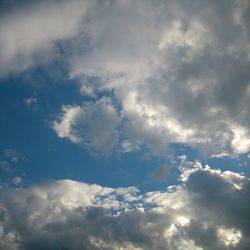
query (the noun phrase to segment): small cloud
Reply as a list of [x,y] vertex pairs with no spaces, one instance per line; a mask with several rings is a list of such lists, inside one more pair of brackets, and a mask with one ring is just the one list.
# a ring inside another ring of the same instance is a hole
[[4,152],[5,157],[13,163],[18,163],[19,159],[19,155],[20,156],[18,152],[12,149],[5,149]]
[[25,97],[24,102],[27,107],[32,109],[33,110],[37,108],[37,98],[33,97],[29,97],[31,98],[26,98]]
[[92,97],[96,97],[95,90],[96,92],[96,89],[94,85],[92,84],[87,83],[83,82],[85,83],[81,83],[80,89],[80,93],[84,96]]
[[232,154],[225,152],[220,153],[211,155],[211,158],[216,158],[220,159],[225,158],[237,158],[238,156],[234,154]]
[[218,237],[219,239],[227,248],[232,247],[236,247],[240,241],[242,237],[241,231],[234,228],[226,228],[222,227],[217,230]]
[[11,174],[12,172],[12,170],[10,166],[9,162],[5,161],[0,161],[0,170],[7,174]]
[[136,145],[132,143],[128,140],[124,140],[124,142],[123,140],[121,144],[122,152],[123,153],[128,153],[140,150],[140,149],[139,145]]
[[54,121],[53,120],[52,126],[53,130],[57,133],[58,137],[63,138],[68,138],[71,142],[75,143],[79,143],[81,142],[81,138],[73,131],[73,126],[78,117],[81,110],[80,106],[72,106],[66,105],[68,106],[63,106],[61,109],[61,113],[59,117],[61,119]]
[[116,128],[120,125],[121,119],[114,106],[111,99],[107,97],[103,97],[103,98],[96,102],[87,102],[80,106],[63,106],[60,114],[58,119],[52,122],[52,128],[60,138],[65,138],[69,140],[74,143],[82,144],[87,147],[95,151],[102,152],[110,152],[118,142],[119,134]]
[[12,184],[14,184],[16,186],[20,186],[21,185],[23,180],[22,179],[20,176],[17,176],[12,179]]
[[7,149],[3,150],[3,160],[0,159],[0,180],[2,184],[3,182],[5,186],[21,186],[21,185],[23,181],[21,176],[25,176],[25,172],[22,170],[23,169],[18,167],[20,163],[24,160],[27,160],[25,156],[22,155],[16,151],[12,149]]

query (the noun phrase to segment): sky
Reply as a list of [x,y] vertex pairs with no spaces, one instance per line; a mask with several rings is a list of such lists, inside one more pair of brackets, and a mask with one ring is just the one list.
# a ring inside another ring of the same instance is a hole
[[135,250],[248,250],[250,245],[250,32],[250,0],[71,0],[0,0],[0,229],[0,250],[84,250],[116,250],[120,249]]

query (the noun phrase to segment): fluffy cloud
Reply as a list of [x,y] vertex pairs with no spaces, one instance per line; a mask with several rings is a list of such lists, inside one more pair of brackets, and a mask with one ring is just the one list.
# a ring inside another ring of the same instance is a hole
[[250,241],[249,209],[250,205],[248,201],[250,182],[247,178],[239,174],[227,171],[225,172],[207,167],[202,167],[200,163],[191,164],[183,161],[181,168],[182,173],[185,177],[181,185],[168,187],[166,191],[157,191],[141,194],[135,187],[125,188],[107,188],[96,185],[91,185],[69,180],[51,181],[24,189],[1,189],[1,231],[0,246],[6,249],[59,249],[63,246],[72,249],[82,249],[83,246],[89,249],[205,249],[247,249]]
[[23,3],[18,2],[14,4],[9,3],[5,11],[1,14],[0,29],[0,74],[3,75],[13,72],[19,72],[28,68],[36,66],[39,63],[49,63],[57,56],[58,52],[55,43],[63,39],[73,38],[78,33],[79,27],[79,23],[87,7],[87,1],[69,1],[44,1],[23,1]]
[[118,114],[112,103],[111,99],[105,97],[95,102],[88,102],[81,106],[66,106],[62,107],[62,112],[59,118],[59,121],[54,121],[52,125],[53,128],[60,138],[67,138],[71,141],[75,143],[81,143],[95,150],[106,152],[110,151],[118,141],[118,133],[116,129],[120,125],[121,119]]

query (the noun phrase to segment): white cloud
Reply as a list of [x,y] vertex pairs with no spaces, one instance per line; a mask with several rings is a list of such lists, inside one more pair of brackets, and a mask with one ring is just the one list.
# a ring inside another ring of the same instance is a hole
[[0,186],[9,187],[18,187],[22,185],[23,184],[23,180],[22,178],[25,174],[24,170],[21,169],[20,166],[24,161],[27,162],[27,159],[25,155],[23,155],[15,150],[10,148],[7,148],[2,151],[3,155],[1,156],[0,163]]
[[232,247],[230,246],[236,247],[240,241],[242,236],[240,231],[233,228],[228,229],[224,228],[219,228],[218,231],[218,235],[221,240],[227,247]]
[[73,126],[75,125],[76,121],[77,118],[80,113],[81,109],[80,106],[63,106],[61,110],[61,113],[59,121],[55,121],[53,122],[52,127],[60,138],[67,138],[71,141],[77,143],[81,142],[81,138],[75,134],[75,133],[72,127]]
[[43,1],[31,2],[28,4],[20,5],[19,7],[1,15],[0,34],[0,64],[1,68],[0,73],[2,75],[12,72],[18,72],[34,66],[38,63],[44,63],[52,61],[56,55],[56,49],[53,43],[59,41],[57,40],[72,38],[79,32],[79,24],[87,6],[87,2],[75,0],[70,2],[66,1]]
[[192,50],[197,50],[202,49],[205,45],[210,44],[212,43],[211,38],[211,36],[209,36],[209,30],[205,30],[207,29],[200,23],[193,20],[189,28],[183,26],[185,25],[179,20],[177,20],[169,27],[160,40],[160,42],[158,46],[160,50],[162,50],[168,48],[169,46],[186,47],[190,48]]
[[[204,149],[208,155],[226,152],[230,154],[246,153],[249,149],[249,128],[248,113],[249,99],[244,91],[249,87],[250,77],[247,70],[249,62],[243,55],[248,49],[248,38],[244,35],[247,25],[244,21],[244,15],[238,16],[238,24],[230,14],[237,13],[242,3],[226,5],[226,0],[217,4],[208,2],[191,5],[173,1],[155,2],[154,3],[137,1],[136,3],[128,2],[124,5],[117,2],[111,4],[97,5],[92,12],[88,13],[90,20],[86,33],[90,39],[90,45],[87,49],[87,53],[83,56],[75,55],[72,66],[72,76],[84,77],[89,76],[99,77],[101,84],[100,88],[113,88],[122,106],[124,115],[130,121],[125,127],[125,132],[130,142],[145,144],[154,150],[159,151],[164,150],[171,143],[184,143]],[[202,14],[196,10],[200,8],[204,10]],[[222,14],[220,8],[225,8]]]
[[232,147],[235,149],[236,153],[246,153],[249,151],[250,147],[250,138],[249,133],[247,128],[242,127],[238,126],[239,127],[232,128],[232,130],[234,134],[234,136],[232,140]]
[[37,105],[37,98],[33,97],[28,97],[30,98],[25,98],[24,101],[25,105],[29,108],[34,109],[32,110],[36,109]]
[[95,102],[88,102],[83,104],[83,106],[63,106],[61,115],[58,121],[54,121],[52,125],[53,128],[60,138],[67,138],[73,142],[77,143],[81,143],[91,148],[100,152],[109,152],[114,146],[118,141],[118,135],[117,128],[122,120],[117,113],[116,109],[114,107],[110,98],[105,97]]
[[22,178],[19,176],[17,176],[12,179],[12,183],[16,186],[18,186],[22,184]]

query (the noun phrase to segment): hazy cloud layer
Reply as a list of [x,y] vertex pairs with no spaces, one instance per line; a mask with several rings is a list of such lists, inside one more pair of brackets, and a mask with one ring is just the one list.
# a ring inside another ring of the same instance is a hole
[[229,171],[223,172],[209,168],[208,166],[202,167],[200,163],[190,163],[183,161],[181,168],[182,173],[181,178],[183,182],[179,185],[170,187],[165,191],[158,191],[141,194],[135,187],[114,189],[67,180],[53,181],[47,182],[24,189],[1,189],[1,231],[0,246],[5,249],[59,249],[63,246],[73,249],[121,249],[177,249],[247,249],[250,242],[250,226],[248,222],[250,207],[248,200],[250,189],[250,180],[239,174]]

